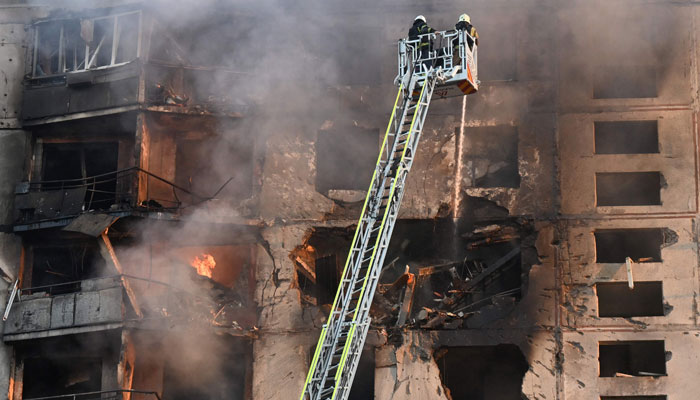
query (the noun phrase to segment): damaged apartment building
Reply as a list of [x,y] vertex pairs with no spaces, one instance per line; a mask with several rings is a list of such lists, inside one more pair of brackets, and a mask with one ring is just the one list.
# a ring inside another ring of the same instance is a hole
[[452,29],[460,14],[467,11],[479,32],[479,93],[468,97],[433,100],[371,310],[372,322],[350,399],[537,400],[688,400],[700,390],[700,328],[698,320],[698,65],[700,8],[694,1],[645,1],[477,0],[467,4],[451,1],[302,1],[181,2],[112,0],[40,2],[9,0],[0,4],[0,266],[4,319],[0,352],[0,391],[10,399],[243,399],[260,400],[298,398],[339,282],[395,95],[396,44],[419,13],[436,29]]

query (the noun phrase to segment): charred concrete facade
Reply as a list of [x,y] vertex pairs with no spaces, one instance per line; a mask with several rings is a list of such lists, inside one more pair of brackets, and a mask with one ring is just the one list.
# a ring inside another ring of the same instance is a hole
[[690,399],[698,392],[698,258],[698,4],[680,1],[595,3],[552,1],[477,1],[466,6],[438,0],[428,5],[408,2],[310,2],[300,5],[205,2],[201,7],[185,8],[161,2],[71,2],[50,6],[17,1],[2,6],[0,14],[3,115],[0,121],[0,268],[4,305],[15,281],[19,288],[6,317],[0,354],[0,388],[13,400],[102,392],[78,398],[195,398],[286,399],[299,394],[346,256],[394,95],[396,44],[416,14],[425,14],[434,28],[449,29],[466,10],[479,30],[480,93],[468,97],[433,101],[372,312],[373,322],[351,399]]

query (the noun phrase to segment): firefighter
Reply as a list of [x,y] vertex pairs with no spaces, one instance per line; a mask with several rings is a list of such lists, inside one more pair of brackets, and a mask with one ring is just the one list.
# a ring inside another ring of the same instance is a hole
[[[425,17],[422,15],[418,15],[414,20],[412,27],[409,29],[408,36],[409,40],[417,40],[420,35],[432,33],[436,32],[435,29],[428,26]],[[422,37],[419,44],[418,49],[419,49],[420,59],[425,60],[429,58],[430,46],[430,39],[427,37]],[[423,62],[427,68],[430,64],[429,60]]]
[[[467,43],[470,49],[472,49],[475,41],[477,47],[479,43],[478,40],[479,37],[475,27],[471,24],[471,20],[469,15],[465,13],[465,14],[460,15],[459,20],[455,27],[458,31],[465,30],[471,37],[467,37]],[[474,38],[472,41],[472,37]],[[455,47],[457,46],[455,43]]]

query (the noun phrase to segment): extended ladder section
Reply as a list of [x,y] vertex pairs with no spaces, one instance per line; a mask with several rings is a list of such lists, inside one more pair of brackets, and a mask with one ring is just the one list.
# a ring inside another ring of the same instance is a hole
[[[454,77],[454,70],[444,68],[445,64],[436,68],[433,62],[438,53],[447,58],[445,50],[436,50],[421,59],[415,51],[418,47],[418,41],[407,42],[404,38],[400,43],[406,53],[406,60],[411,65],[403,64],[398,80],[399,88],[389,123],[383,140],[370,187],[363,206],[360,218],[327,323],[323,327],[304,386],[301,400],[344,400],[348,397],[370,324],[369,312],[404,193],[406,179],[414,160],[432,96],[437,85]],[[452,57],[452,41],[448,55]]]

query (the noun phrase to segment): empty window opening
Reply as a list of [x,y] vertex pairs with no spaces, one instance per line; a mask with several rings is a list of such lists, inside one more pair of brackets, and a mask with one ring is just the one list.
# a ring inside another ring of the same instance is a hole
[[306,303],[316,305],[330,304],[333,302],[346,260],[354,233],[354,228],[316,228],[308,235],[302,244],[289,254],[295,266],[296,282],[301,294],[301,300]]
[[435,358],[439,367],[443,387],[451,399],[490,400],[519,400],[523,398],[522,389],[523,378],[529,367],[527,362],[517,345],[503,344],[495,346],[456,347],[442,348],[435,353]]
[[601,395],[600,400],[667,400],[667,396],[665,395],[653,395],[651,396],[602,396]]
[[101,390],[102,368],[102,360],[98,358],[63,357],[65,358],[25,358],[24,363],[23,398],[33,398],[71,394],[75,393],[94,392]]
[[621,341],[599,342],[600,377],[651,376],[662,376],[666,375],[666,354],[663,340],[656,341]]
[[118,143],[44,143],[43,148],[42,178],[44,182],[41,189],[53,190],[85,188],[85,197],[84,210],[99,209],[107,209],[117,201],[117,177],[114,173],[118,168]]
[[651,66],[629,66],[617,65],[619,66],[601,67],[597,69],[594,78],[593,99],[630,98],[653,98],[658,96],[657,81],[657,71],[655,67]]
[[661,199],[660,194],[662,181],[660,172],[621,172],[619,173],[596,173],[596,196],[597,206],[627,206],[650,205],[661,205]]
[[31,259],[30,268],[24,270],[23,283],[24,288],[33,288],[32,292],[45,292],[51,294],[58,294],[79,291],[81,286],[80,281],[100,276],[105,267],[105,263],[95,242],[84,242],[74,240],[64,243],[57,242],[52,245],[31,246],[31,250],[28,255]]
[[634,282],[634,289],[630,289],[627,282],[610,282],[596,284],[596,292],[598,299],[598,309],[600,317],[631,317],[654,316],[663,316],[664,312],[662,282]]
[[595,154],[650,154],[659,152],[658,125],[658,121],[654,120],[650,121],[597,121],[594,123],[595,139]]
[[499,126],[467,128],[464,137],[465,158],[463,176],[471,181],[469,186],[485,188],[498,187],[518,188],[520,184],[520,179],[518,163],[518,128],[508,125]]
[[226,338],[218,336],[183,335],[164,339],[167,348],[176,348],[180,350],[166,352],[163,379],[163,390],[162,399],[185,400],[198,399],[207,400],[230,399],[242,399],[249,398],[246,394],[249,389],[252,372],[252,345],[248,339],[236,338]]
[[659,228],[650,228],[648,229],[630,229],[598,230],[594,231],[596,258],[596,262],[601,263],[624,263],[628,256],[636,263],[651,262],[661,262],[661,248],[669,245],[677,241],[677,234],[671,230]]
[[366,129],[355,127],[349,127],[342,129],[319,130],[316,145],[316,190],[321,193],[328,194],[329,190],[367,190],[376,164],[379,145],[379,135],[377,129]]

